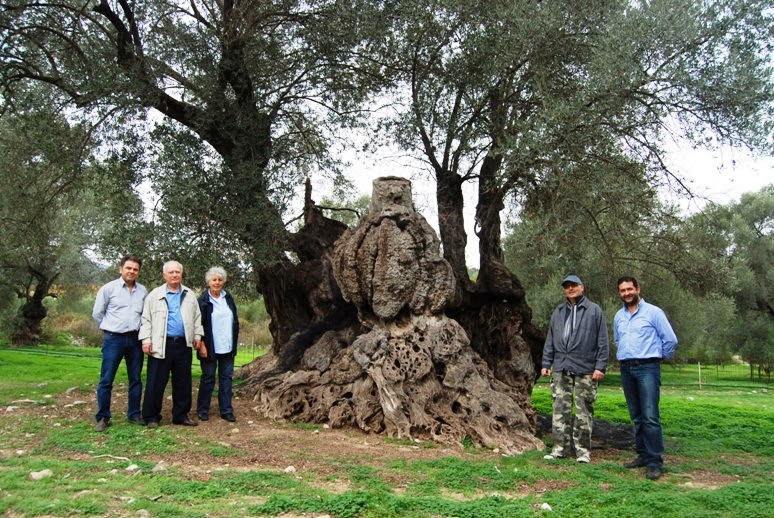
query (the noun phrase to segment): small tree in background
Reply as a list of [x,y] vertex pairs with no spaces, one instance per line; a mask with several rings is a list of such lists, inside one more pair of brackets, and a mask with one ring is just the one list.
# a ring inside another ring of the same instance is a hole
[[0,118],[0,222],[3,227],[3,238],[0,245],[0,287],[14,292],[22,301],[15,319],[11,342],[18,345],[36,345],[40,339],[41,323],[48,313],[43,299],[54,293],[55,284],[83,278],[94,273],[95,269],[83,254],[91,242],[92,217],[96,208],[86,192],[89,142],[88,134],[81,128],[70,126],[62,116],[52,110],[37,109],[13,114],[7,113]]

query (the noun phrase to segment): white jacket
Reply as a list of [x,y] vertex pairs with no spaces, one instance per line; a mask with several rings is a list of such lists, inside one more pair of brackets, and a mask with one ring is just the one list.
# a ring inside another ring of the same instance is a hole
[[[168,309],[166,298],[167,286],[164,284],[151,291],[145,299],[143,309],[139,334],[139,340],[143,343],[152,342],[151,355],[159,359],[165,359]],[[201,340],[204,332],[201,322],[201,314],[196,294],[192,289],[180,285],[181,295],[180,310],[185,332],[187,347],[193,347],[193,340]]]

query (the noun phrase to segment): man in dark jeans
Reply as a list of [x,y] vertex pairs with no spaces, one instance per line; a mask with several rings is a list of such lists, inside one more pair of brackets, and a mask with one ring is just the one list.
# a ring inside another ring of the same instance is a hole
[[677,343],[677,338],[663,310],[647,302],[640,297],[640,288],[635,278],[627,276],[618,279],[618,293],[624,305],[616,314],[614,320],[614,333],[624,393],[631,418],[634,423],[637,457],[624,465],[628,468],[646,467],[646,478],[657,481],[663,474],[664,441],[659,411],[661,376],[661,360],[673,358]]
[[129,421],[141,425],[145,424],[140,415],[140,405],[142,393],[141,373],[143,366],[143,354],[138,336],[143,305],[147,292],[146,288],[136,281],[140,272],[142,261],[137,256],[127,255],[122,260],[119,269],[120,277],[102,286],[98,292],[93,309],[92,317],[104,334],[102,346],[102,360],[100,378],[97,390],[98,409],[95,418],[97,422],[95,430],[103,433],[111,423],[111,404],[113,383],[121,361],[125,361],[129,382],[127,416]]
[[149,428],[157,428],[161,419],[164,392],[171,375],[172,383],[172,424],[187,426],[197,426],[196,422],[190,419],[189,413],[192,405],[192,349],[203,349],[202,356],[207,354],[202,341],[203,331],[200,311],[195,292],[182,284],[183,267],[179,262],[169,261],[163,265],[163,277],[167,283],[152,290],[147,297],[144,305],[139,336],[143,352],[148,355],[147,379],[142,411],[143,416]]

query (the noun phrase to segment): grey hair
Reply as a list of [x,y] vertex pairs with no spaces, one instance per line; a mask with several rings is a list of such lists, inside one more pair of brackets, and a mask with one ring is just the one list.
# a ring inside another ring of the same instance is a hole
[[218,276],[222,277],[224,284],[227,280],[227,274],[224,268],[218,266],[214,266],[209,269],[205,274],[205,284],[208,286],[213,277]]
[[183,272],[183,268],[182,264],[177,261],[171,260],[164,263],[162,270],[165,274],[168,270],[168,267],[174,266],[178,266],[180,269],[181,273]]

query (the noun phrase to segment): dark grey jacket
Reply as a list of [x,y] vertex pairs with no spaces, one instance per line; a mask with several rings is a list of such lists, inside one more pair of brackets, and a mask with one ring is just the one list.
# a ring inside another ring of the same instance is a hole
[[571,306],[567,301],[556,308],[552,315],[550,327],[545,342],[542,363],[542,368],[549,368],[553,365],[553,371],[565,371],[577,374],[592,374],[594,370],[605,371],[608,363],[609,347],[608,333],[603,312],[598,305],[583,297],[577,304],[575,319],[575,326],[566,345],[563,338],[566,320]]

